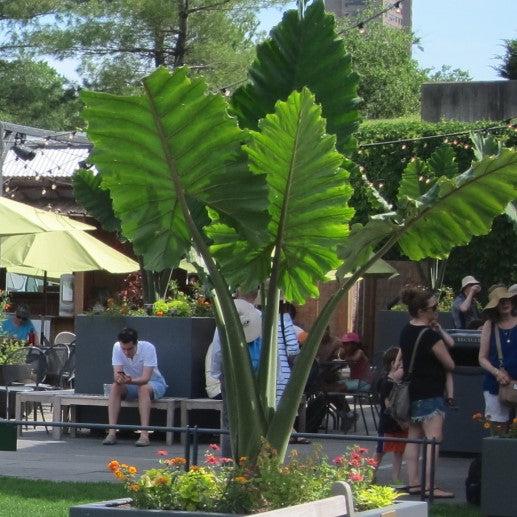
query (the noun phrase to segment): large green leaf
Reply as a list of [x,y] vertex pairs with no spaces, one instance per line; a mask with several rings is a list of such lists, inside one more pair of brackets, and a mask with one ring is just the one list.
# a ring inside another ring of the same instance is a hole
[[343,41],[336,36],[334,17],[325,12],[323,1],[317,0],[303,12],[292,10],[285,13],[282,22],[272,30],[269,38],[257,47],[257,56],[249,72],[249,83],[235,91],[232,100],[232,105],[242,127],[257,129],[259,120],[273,112],[277,100],[286,100],[293,90],[299,90],[306,85],[315,95],[317,102],[322,105],[323,115],[327,121],[327,131],[337,136],[337,149],[344,153],[350,151],[354,145],[352,134],[358,127],[359,116],[356,108],[360,100],[357,96],[358,77],[352,70],[350,56],[346,54]]
[[293,92],[286,102],[278,102],[274,114],[268,115],[260,124],[260,132],[250,132],[251,138],[245,149],[249,156],[251,170],[258,175],[265,175],[269,189],[269,206],[270,222],[267,229],[268,235],[259,250],[238,239],[236,233],[222,224],[210,228],[210,234],[216,243],[213,248],[215,255],[227,273],[239,284],[244,283],[257,285],[257,281],[269,275],[273,253],[279,260],[279,285],[288,299],[300,302],[311,296],[318,296],[317,281],[324,279],[327,272],[341,263],[336,254],[336,246],[348,233],[348,223],[354,211],[346,205],[352,190],[348,181],[348,174],[340,168],[344,158],[335,149],[335,137],[325,134],[325,122],[321,116],[321,109],[308,89],[304,88],[301,92]]
[[420,159],[416,158],[406,166],[403,172],[397,195],[397,200],[400,206],[401,205],[407,204],[409,200],[416,200],[423,194],[423,190],[421,186],[420,179],[423,175],[429,173],[425,162]]
[[114,214],[112,201],[108,191],[101,188],[102,178],[101,174],[95,174],[89,170],[80,170],[73,175],[72,180],[74,195],[77,202],[87,210],[89,214],[99,222],[104,230],[119,233],[121,230],[119,219]]
[[472,237],[487,234],[490,230],[493,219],[504,211],[509,202],[517,198],[517,155],[516,151],[505,149],[496,157],[487,157],[478,162],[473,162],[472,167],[464,173],[452,179],[442,177],[421,199],[421,204],[416,214],[405,222],[399,242],[403,252],[412,260],[420,260],[424,258],[446,258],[453,247],[466,245]]
[[183,205],[187,204],[193,212],[199,212],[199,205],[213,209],[226,223],[236,228],[250,241],[260,240],[267,223],[265,208],[267,201],[267,193],[264,177],[248,172],[240,147],[245,135],[228,114],[223,96],[206,94],[206,85],[202,79],[189,79],[186,68],[181,68],[172,73],[160,67],[144,80],[144,94],[139,96],[119,96],[90,92],[81,94],[86,106],[84,115],[88,123],[88,136],[94,144],[92,160],[104,176],[104,183],[111,191],[116,215],[120,218],[124,234],[132,241],[137,252],[143,256],[147,268],[157,270],[176,265],[191,245],[191,235],[184,217]]
[[455,153],[451,146],[444,144],[433,151],[427,162],[429,168],[438,176],[445,176],[451,178],[456,176],[459,171]]

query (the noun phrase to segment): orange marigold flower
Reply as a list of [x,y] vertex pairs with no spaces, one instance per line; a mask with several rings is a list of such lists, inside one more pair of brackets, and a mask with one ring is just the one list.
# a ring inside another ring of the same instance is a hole
[[156,485],[164,485],[168,483],[168,478],[165,476],[158,476],[155,481]]
[[107,465],[108,469],[112,471],[113,472],[117,470],[120,466],[119,462],[116,460],[111,460]]
[[234,481],[239,484],[245,484],[249,482],[249,481],[246,477],[242,476],[238,476],[234,478]]
[[485,422],[483,426],[485,429],[489,429],[491,427],[490,422]]
[[139,491],[141,487],[140,486],[138,483],[133,483],[128,486],[129,490],[135,492]]
[[245,456],[243,456],[239,458],[239,463],[244,463],[248,461],[248,458]]
[[138,472],[137,468],[134,466],[129,466],[128,469],[127,468],[129,474],[134,475]]
[[125,478],[125,474],[120,470],[116,470],[115,472],[114,470],[114,475],[119,479],[123,479]]
[[185,458],[181,457],[174,457],[172,458],[171,458],[163,460],[164,463],[170,466],[184,465],[186,462]]
[[512,422],[513,424],[517,424],[517,417],[513,419]]

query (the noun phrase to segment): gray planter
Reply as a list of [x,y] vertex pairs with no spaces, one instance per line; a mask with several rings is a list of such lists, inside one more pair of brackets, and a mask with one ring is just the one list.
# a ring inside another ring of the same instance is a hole
[[24,382],[31,378],[31,365],[27,364],[10,364],[8,365],[0,365],[0,385],[5,386],[10,384],[14,382]]
[[79,505],[70,508],[69,517],[94,517],[98,516],[107,517],[124,515],[124,517],[144,517],[152,515],[184,517],[239,517],[235,514],[208,513],[206,512],[193,512],[165,510],[152,510],[128,508],[126,505],[131,502],[131,499],[119,499],[109,501]]
[[204,361],[207,350],[213,336],[215,325],[213,318],[120,317],[108,317],[100,315],[84,316],[76,316],[75,329],[77,335],[76,362],[76,383],[75,388],[77,393],[103,394],[103,384],[113,382],[113,372],[111,364],[112,347],[118,333],[123,327],[131,327],[137,330],[140,339],[149,341],[156,346],[159,367],[169,386],[165,396],[175,397],[206,398]]
[[481,506],[483,515],[493,517],[515,517],[517,513],[517,498],[515,469],[517,464],[517,439],[489,437],[482,440],[482,469]]
[[426,502],[418,501],[400,501],[392,505],[366,511],[353,513],[353,517],[380,517],[393,515],[399,517],[428,517],[428,506]]
[[[120,499],[116,500],[82,505],[71,507],[69,513],[69,517],[116,517],[122,515],[130,517],[144,517],[152,515],[183,517],[240,517],[236,514],[208,513],[159,510],[147,510],[124,508],[131,499]],[[402,501],[392,505],[381,508],[352,514],[355,517],[380,517],[388,515],[395,515],[398,517],[428,517],[428,512],[427,503],[418,501]]]

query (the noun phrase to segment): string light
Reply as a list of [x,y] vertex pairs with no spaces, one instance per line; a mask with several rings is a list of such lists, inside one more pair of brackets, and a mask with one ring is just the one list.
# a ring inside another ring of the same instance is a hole
[[54,182],[51,187],[52,190],[56,190],[57,188],[57,186]]
[[44,196],[45,196],[47,192],[45,188],[43,188],[41,192],[41,195]]
[[382,16],[390,10],[395,9],[398,13],[402,12],[400,7],[401,3],[406,0],[397,0],[397,1],[387,6],[383,9],[376,13],[345,29],[338,34],[342,35],[354,29],[358,29],[362,35],[365,31],[365,25],[371,21]]

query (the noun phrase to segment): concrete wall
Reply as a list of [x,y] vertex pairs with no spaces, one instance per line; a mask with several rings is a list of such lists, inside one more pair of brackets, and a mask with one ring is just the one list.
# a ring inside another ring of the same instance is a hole
[[468,122],[483,120],[501,121],[517,116],[517,80],[511,81],[462,82],[452,83],[427,83],[422,86],[421,116],[423,121],[438,122],[443,119],[449,119]]

